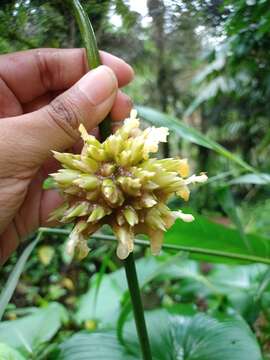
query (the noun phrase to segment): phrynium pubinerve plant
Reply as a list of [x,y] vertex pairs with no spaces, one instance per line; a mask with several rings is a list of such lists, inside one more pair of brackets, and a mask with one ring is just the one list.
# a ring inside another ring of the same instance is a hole
[[[118,257],[124,262],[143,359],[152,360],[151,352],[144,317],[133,255],[134,241],[135,234],[146,234],[149,238],[153,255],[158,254],[162,246],[163,234],[167,229],[171,227],[177,218],[188,222],[193,220],[193,216],[180,211],[172,211],[165,205],[171,196],[178,196],[185,200],[189,198],[189,184],[206,181],[208,177],[204,174],[189,176],[189,167],[186,159],[160,159],[150,157],[150,153],[157,153],[159,142],[167,142],[168,129],[164,127],[159,128],[151,127],[144,130],[140,130],[140,124],[136,111],[132,110],[129,118],[125,120],[123,126],[111,135],[109,119],[105,119],[100,128],[101,141],[89,134],[81,123],[79,129],[84,145],[80,154],[54,152],[54,157],[61,163],[62,168],[52,175],[64,199],[63,204],[51,214],[51,220],[55,219],[63,223],[76,223],[67,243],[67,250],[70,255],[75,255],[80,259],[86,257],[89,251],[87,241],[90,235],[97,231],[104,224],[110,225],[114,232],[118,241],[117,252]],[[78,0],[72,0],[71,2],[81,33],[85,45],[89,67],[94,68],[101,64],[95,37],[90,21]]]

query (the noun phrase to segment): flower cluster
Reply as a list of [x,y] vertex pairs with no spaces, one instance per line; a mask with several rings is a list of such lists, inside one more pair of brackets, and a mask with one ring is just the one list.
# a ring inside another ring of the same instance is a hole
[[133,251],[135,234],[141,233],[149,236],[152,253],[157,255],[162,247],[163,233],[179,218],[186,222],[193,221],[193,216],[180,211],[172,211],[165,205],[170,197],[176,195],[187,201],[189,197],[188,184],[207,181],[207,177],[203,172],[198,176],[193,175],[189,177],[189,167],[186,159],[176,159],[172,158],[162,159],[150,158],[150,153],[157,153],[159,142],[165,142],[168,134],[168,129],[163,127],[159,128],[152,127],[142,130],[135,110],[131,111],[130,118],[126,119],[123,126],[101,143],[93,136],[87,133],[86,129],[81,124],[79,128],[84,144],[81,154],[62,153],[54,152],[54,157],[61,163],[63,168],[51,175],[54,179],[64,198],[64,204],[51,214],[50,220],[56,219],[63,223],[76,222],[68,242],[68,252],[82,258],[86,256],[89,250],[87,243],[87,238],[105,224],[110,224],[118,240],[117,254],[120,259],[124,259]]

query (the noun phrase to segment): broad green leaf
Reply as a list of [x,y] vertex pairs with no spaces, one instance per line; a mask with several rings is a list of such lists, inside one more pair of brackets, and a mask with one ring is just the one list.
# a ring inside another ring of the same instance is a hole
[[248,184],[263,185],[270,184],[270,174],[264,173],[259,173],[255,174],[247,174],[234,179],[229,182],[231,184]]
[[215,266],[207,278],[228,300],[231,306],[239,313],[250,323],[254,323],[260,310],[259,301],[267,287],[268,283],[266,283],[264,288],[260,287],[267,278],[266,275],[269,274],[267,265],[257,264],[238,266],[227,266],[220,264]]
[[[146,321],[152,350],[153,360],[226,360],[230,359],[239,360],[262,360],[260,349],[255,337],[245,322],[239,318],[231,318],[219,319],[199,314],[192,317],[187,317],[171,315],[166,310],[157,310],[146,313]],[[123,360],[142,360],[135,327],[133,321],[129,321],[125,327],[125,345],[121,345],[117,340],[115,335],[109,332],[85,333],[79,333],[73,336],[60,346],[61,352],[57,360]]]
[[[76,321],[80,323],[89,320],[96,320],[104,326],[108,325],[115,324],[120,310],[120,302],[124,294],[128,288],[124,270],[123,268],[122,268],[108,275],[104,275],[101,284],[98,280],[98,275],[92,279],[91,278],[89,291],[79,299],[78,310],[75,316]],[[153,257],[140,259],[136,262],[136,266],[139,280],[141,286],[147,282],[149,278],[152,278],[157,272],[160,265]],[[96,298],[96,286],[100,287]]]
[[224,157],[237,164],[244,169],[250,172],[256,171],[250,165],[240,158],[216,142],[192,127],[188,126],[178,119],[170,115],[165,114],[148,107],[139,106],[137,108],[140,116],[152,124],[156,126],[163,126],[167,127],[172,131],[176,133],[180,136],[189,141],[196,144],[207,148],[212,150],[216,152],[220,155]]
[[137,356],[135,357],[128,355],[124,348],[119,343],[114,333],[107,332],[99,333],[79,333],[73,336],[65,342],[60,346],[61,351],[60,356],[55,360],[136,360],[139,358]]
[[[173,359],[182,360],[226,360],[230,359],[237,360],[262,360],[260,349],[255,337],[246,323],[241,318],[230,318],[218,319],[202,314],[198,314],[193,317],[173,316],[169,315],[165,310],[157,310],[146,313],[146,320],[154,360],[169,360]],[[138,345],[134,323],[133,321],[126,325],[125,332],[126,345],[135,355],[138,351]]]
[[63,322],[67,321],[67,313],[64,307],[58,303],[50,303],[47,307],[33,310],[32,314],[13,321],[4,321],[0,323],[0,341],[20,351],[24,354],[32,354],[35,348],[39,345],[50,340],[60,328]]
[[18,352],[12,348],[7,345],[3,343],[0,343],[0,359],[3,360],[26,360],[26,358],[24,357]]
[[10,275],[7,281],[5,286],[1,292],[0,297],[0,321],[8,304],[14,292],[18,282],[20,276],[28,259],[41,237],[41,233],[39,233],[36,238],[36,239],[31,242],[24,250],[15,266]]
[[[75,315],[76,322],[81,323],[92,319],[98,323],[100,328],[109,327],[109,328],[116,323],[121,309],[121,302],[128,289],[124,269],[122,268],[112,273],[104,275],[101,283],[99,284],[97,276],[91,279],[90,283],[90,287],[87,293],[80,298],[78,304],[78,309]],[[136,266],[140,287],[142,288],[156,277],[177,278],[184,276],[203,282],[208,285],[207,280],[200,275],[196,273],[197,264],[188,264],[187,261],[183,261],[182,254],[175,257],[169,257],[159,261],[158,258],[152,257],[146,257],[136,261]],[[99,286],[99,290],[96,298],[96,286]]]
[[175,248],[177,250],[191,251],[193,258],[219,262],[226,262],[238,264],[243,260],[270,264],[270,240],[266,238],[253,234],[245,234],[252,250],[248,250],[243,243],[241,236],[238,230],[226,227],[220,224],[215,223],[200,215],[194,214],[195,220],[191,223],[186,223],[179,220],[165,233],[164,243]]
[[229,294],[237,290],[252,290],[256,291],[268,268],[268,266],[261,264],[244,265],[236,266],[229,266],[221,264],[216,264],[210,274],[206,277],[224,294]]

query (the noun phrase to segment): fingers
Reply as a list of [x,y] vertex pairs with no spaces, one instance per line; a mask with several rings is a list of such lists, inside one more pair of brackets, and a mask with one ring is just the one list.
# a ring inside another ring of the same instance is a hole
[[102,51],[100,51],[100,55],[102,63],[102,64],[106,65],[112,69],[116,76],[118,80],[118,84],[120,88],[121,87],[125,86],[133,80],[134,76],[134,71],[132,67],[123,60],[109,53]]
[[[125,119],[129,114],[132,107],[133,103],[129,96],[128,96],[119,90],[118,91],[115,102],[110,113],[110,118],[114,121],[119,121]],[[47,105],[55,98],[62,93],[58,91],[59,92],[54,92],[45,94],[28,103],[23,106],[23,113],[27,113],[35,111]],[[5,116],[13,116],[11,114]],[[1,107],[0,109],[0,115],[1,113]]]
[[[16,249],[21,242],[29,233],[33,231],[39,226],[55,226],[58,224],[55,222],[50,224],[47,220],[50,214],[56,207],[60,206],[63,201],[63,199],[60,195],[56,190],[49,190],[42,193],[41,197],[38,203],[34,204],[32,203],[36,200],[34,196],[32,200],[30,196],[30,203],[25,201],[22,210],[24,210],[24,221],[20,220],[17,214],[17,220],[15,219],[8,225],[4,232],[0,234],[0,265],[4,264],[8,258]],[[22,232],[18,230],[18,223],[23,222],[29,223],[29,229],[22,229]],[[40,196],[40,192],[36,192],[36,196]],[[33,208],[37,208],[35,212],[34,213]],[[39,203],[41,204],[39,208]]]
[[40,226],[54,226],[58,223],[54,221],[53,223],[49,222],[48,223],[48,219],[53,210],[59,206],[63,203],[63,197],[59,194],[57,190],[48,190],[43,193],[41,206],[40,211]]
[[111,117],[113,121],[121,121],[128,117],[132,108],[133,104],[133,103],[129,96],[122,92],[123,91],[118,91],[117,94],[115,101],[110,113],[110,117]]
[[4,81],[0,78],[0,118],[19,115],[22,113],[22,109],[21,105],[15,96]]
[[3,265],[10,255],[17,247],[20,242],[20,240],[17,233],[15,224],[12,222],[5,230],[4,232],[0,234],[0,265]]
[[[86,57],[84,49],[36,49],[28,51],[14,53],[0,56],[0,77],[21,103],[28,103],[48,92],[63,90],[67,89],[77,82],[87,71]],[[105,52],[100,52],[103,64],[111,68],[117,77],[119,87],[126,85],[132,80],[134,74],[132,68],[122,60],[112,55]]]
[[50,150],[63,150],[72,146],[78,138],[78,127],[81,122],[89,129],[96,127],[107,115],[111,109],[115,100],[117,92],[117,80],[111,69],[105,66],[101,66],[96,69],[89,72],[72,87],[52,101],[49,105],[35,112],[20,116],[6,119],[3,123],[6,126],[2,130],[2,134],[6,133],[14,144],[14,146],[9,146],[10,152],[20,144],[21,167],[26,161],[29,163],[34,162],[34,165],[39,165],[50,156]]

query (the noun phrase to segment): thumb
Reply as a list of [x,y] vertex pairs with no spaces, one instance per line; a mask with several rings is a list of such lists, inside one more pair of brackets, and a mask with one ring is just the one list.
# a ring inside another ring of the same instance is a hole
[[25,155],[31,156],[33,161],[38,165],[47,158],[51,150],[63,150],[73,145],[78,138],[78,128],[80,123],[84,124],[88,130],[93,128],[107,116],[113,105],[117,92],[117,80],[112,70],[106,66],[102,65],[86,74],[74,85],[68,90],[56,98],[48,105],[37,111],[14,118],[10,118],[14,125],[17,136],[20,136],[18,142]]

